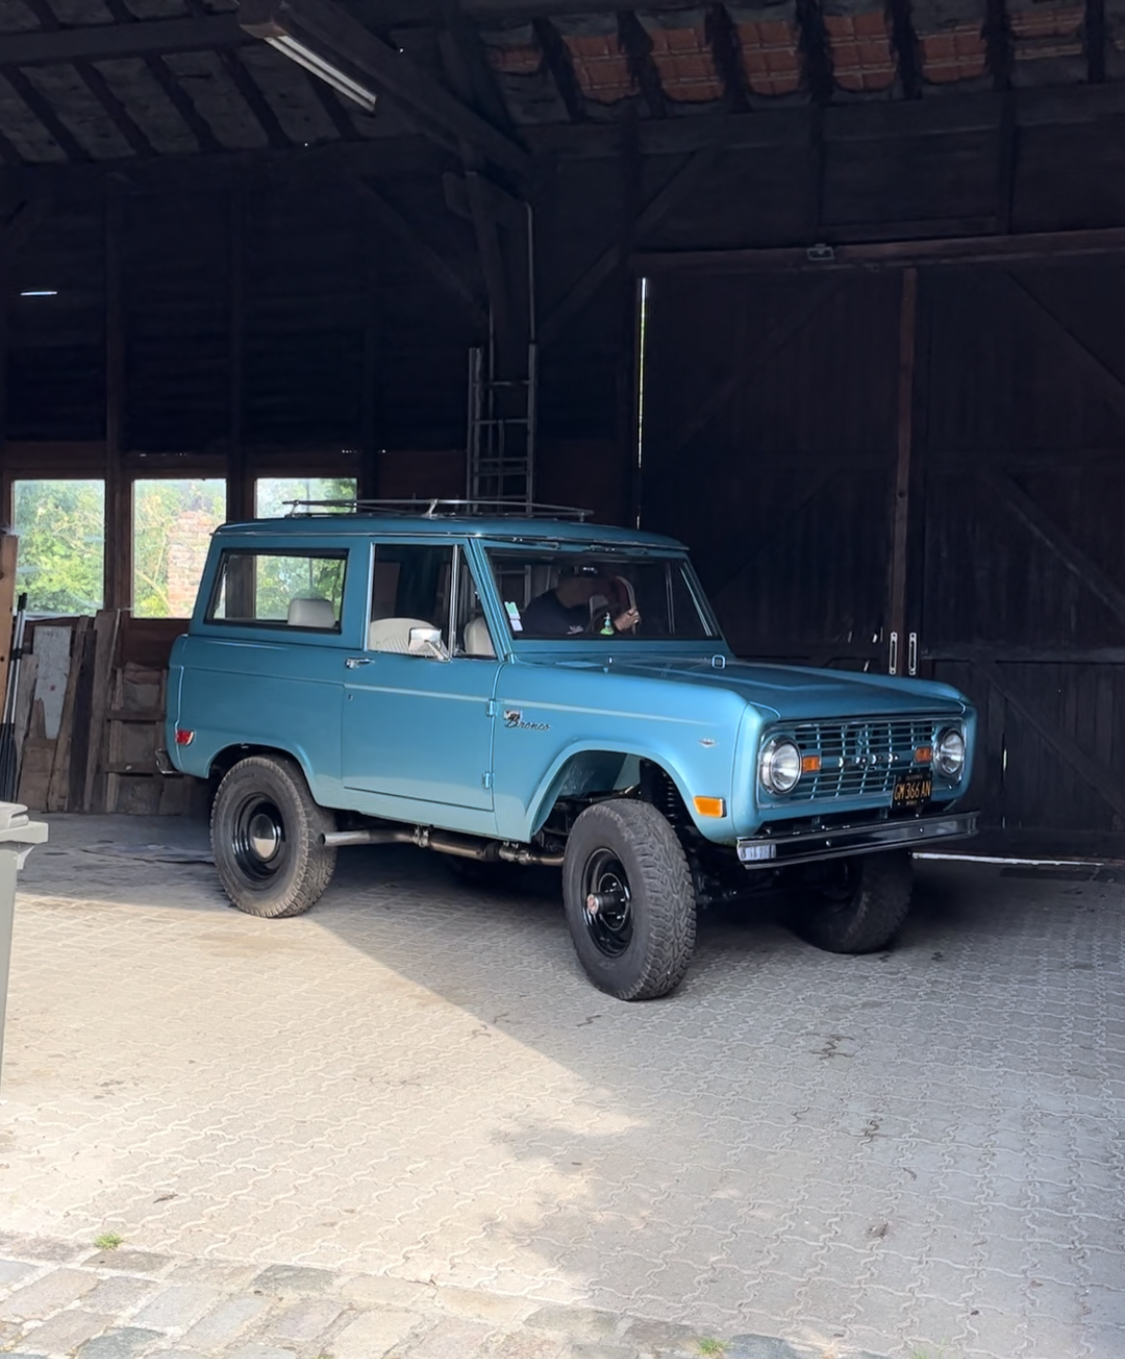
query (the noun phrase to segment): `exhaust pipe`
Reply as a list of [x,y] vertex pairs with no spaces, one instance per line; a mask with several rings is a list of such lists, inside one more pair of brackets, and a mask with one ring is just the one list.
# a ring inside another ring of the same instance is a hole
[[561,852],[547,852],[490,841],[481,842],[468,837],[423,827],[388,829],[364,829],[324,833],[321,840],[325,846],[334,848],[350,846],[403,843],[457,857],[478,861],[502,861],[525,866],[561,867],[565,858]]

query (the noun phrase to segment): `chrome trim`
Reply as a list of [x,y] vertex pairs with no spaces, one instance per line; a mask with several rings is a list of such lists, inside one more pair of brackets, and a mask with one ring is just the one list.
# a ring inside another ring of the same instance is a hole
[[925,842],[973,836],[977,833],[977,811],[957,814],[930,816],[907,820],[894,820],[865,825],[836,827],[796,832],[781,835],[739,839],[736,843],[737,856],[747,869],[779,867],[792,863],[805,863],[911,846]]

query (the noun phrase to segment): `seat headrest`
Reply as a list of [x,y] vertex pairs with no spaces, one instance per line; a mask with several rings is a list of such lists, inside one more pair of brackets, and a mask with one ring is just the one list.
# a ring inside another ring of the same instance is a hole
[[464,641],[465,651],[468,656],[489,657],[495,657],[495,652],[486,621],[482,615],[469,620],[464,631]]
[[410,631],[414,628],[429,628],[433,625],[424,620],[407,617],[375,619],[368,625],[367,650],[390,652],[405,654],[408,652]]
[[291,600],[288,607],[287,621],[289,626],[294,626],[323,629],[334,629],[337,622],[334,608],[330,601],[321,597],[299,597]]

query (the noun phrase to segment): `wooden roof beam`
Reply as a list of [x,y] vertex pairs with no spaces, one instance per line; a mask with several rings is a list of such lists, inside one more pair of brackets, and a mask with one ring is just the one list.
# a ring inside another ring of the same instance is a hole
[[444,68],[452,86],[459,98],[497,128],[510,133],[512,126],[510,113],[489,62],[477,28],[466,16],[459,0],[436,0],[439,45]]
[[1091,84],[1101,84],[1106,79],[1106,51],[1108,38],[1105,7],[1105,0],[1086,0],[1085,19],[1086,48],[1088,67],[1088,78]]
[[621,10],[617,13],[619,42],[626,56],[630,72],[646,103],[651,118],[662,118],[668,115],[667,99],[659,73],[652,56],[652,40],[632,10]]
[[43,126],[69,160],[76,162],[88,161],[90,157],[67,126],[63,122],[51,104],[32,84],[22,70],[8,69],[3,73],[16,93],[32,114]]
[[749,109],[749,86],[736,29],[724,5],[716,2],[708,7],[705,22],[705,32],[715,65],[724,85],[726,106],[730,112],[741,113]]
[[224,71],[235,87],[266,136],[269,146],[275,149],[291,148],[294,144],[283,129],[276,113],[246,67],[235,52],[227,50],[217,54]]
[[196,139],[202,151],[213,153],[223,152],[226,148],[218,141],[209,123],[202,116],[186,92],[161,57],[144,57],[146,68],[160,86],[163,92]]
[[911,100],[921,98],[922,84],[918,40],[912,17],[910,0],[888,0],[892,29],[892,44],[896,53],[899,79],[904,98]]
[[986,16],[982,31],[985,40],[987,67],[992,78],[994,87],[998,92],[1011,89],[1011,78],[1014,58],[1012,37],[1005,0],[986,0]]
[[244,0],[238,14],[245,31],[264,40],[298,45],[359,85],[389,97],[424,134],[457,152],[465,142],[489,161],[513,173],[523,174],[531,163],[527,152],[512,138],[463,103],[458,97],[330,0]]
[[570,52],[557,28],[547,18],[542,17],[532,20],[533,30],[543,52],[545,63],[572,124],[583,122],[587,116],[586,102],[575,72]]
[[248,45],[252,40],[241,30],[234,13],[170,19],[136,21],[130,24],[106,24],[5,34],[0,49],[0,66],[25,68],[29,66],[173,54],[178,52],[220,49]]
[[805,83],[812,101],[817,106],[824,107],[831,103],[834,90],[833,68],[829,42],[822,12],[816,0],[796,0],[796,14]]

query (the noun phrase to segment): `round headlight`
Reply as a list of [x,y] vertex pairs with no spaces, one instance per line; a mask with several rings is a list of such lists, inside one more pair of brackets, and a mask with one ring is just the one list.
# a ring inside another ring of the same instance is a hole
[[802,762],[800,750],[793,741],[782,737],[775,737],[766,744],[761,753],[759,765],[760,781],[770,793],[783,795],[789,793],[795,788],[801,776]]
[[965,743],[962,731],[958,728],[948,728],[939,733],[934,752],[934,764],[939,773],[948,779],[955,780],[960,778],[963,771],[965,760]]

